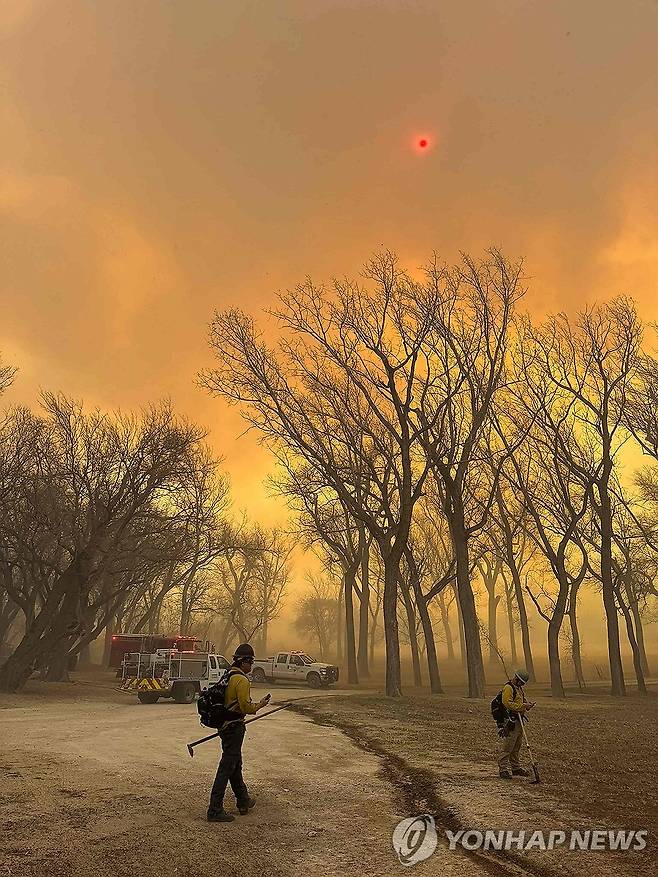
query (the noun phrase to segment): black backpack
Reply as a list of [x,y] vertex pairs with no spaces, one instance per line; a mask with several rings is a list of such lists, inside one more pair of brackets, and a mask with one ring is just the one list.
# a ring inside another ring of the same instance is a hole
[[210,728],[219,729],[225,722],[242,719],[244,714],[230,708],[238,705],[237,700],[225,707],[226,694],[230,678],[237,674],[244,675],[241,671],[235,668],[227,669],[217,682],[201,693],[197,701],[197,708],[201,724]]
[[[491,702],[491,711],[492,717],[497,724],[497,725],[502,726],[506,723],[509,717],[509,712],[502,702],[502,689]],[[511,682],[510,684],[513,690],[514,695],[516,698],[517,688]]]

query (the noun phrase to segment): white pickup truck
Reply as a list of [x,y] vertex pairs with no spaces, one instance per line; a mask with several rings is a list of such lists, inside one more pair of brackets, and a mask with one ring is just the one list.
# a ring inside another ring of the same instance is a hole
[[293,681],[304,682],[313,688],[326,687],[338,681],[339,675],[339,668],[334,665],[318,662],[301,651],[293,651],[279,653],[266,659],[254,661],[252,672],[253,682],[280,681]]

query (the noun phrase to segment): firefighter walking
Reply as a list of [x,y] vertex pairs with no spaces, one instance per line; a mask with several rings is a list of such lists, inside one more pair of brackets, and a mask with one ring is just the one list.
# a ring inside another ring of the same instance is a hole
[[247,675],[251,670],[255,657],[253,648],[247,642],[238,646],[234,655],[224,702],[227,709],[239,714],[240,718],[225,723],[219,730],[222,749],[222,754],[211,792],[207,818],[209,822],[233,822],[235,817],[224,810],[224,798],[229,782],[235,797],[239,813],[244,816],[255,806],[256,800],[250,796],[242,774],[242,746],[246,730],[244,720],[245,715],[254,714],[269,703],[269,694],[256,703],[252,703],[250,681]]
[[499,723],[499,734],[502,739],[501,751],[498,761],[500,779],[510,779],[514,776],[521,776],[526,777],[530,774],[520,764],[519,753],[523,738],[523,730],[522,723],[525,719],[525,715],[535,704],[527,701],[524,692],[524,687],[528,681],[529,675],[526,670],[517,670],[514,676],[503,687],[499,696],[504,712],[504,720]]

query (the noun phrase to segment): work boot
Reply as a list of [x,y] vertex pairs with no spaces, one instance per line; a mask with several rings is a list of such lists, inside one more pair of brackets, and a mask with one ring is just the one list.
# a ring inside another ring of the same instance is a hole
[[512,779],[512,772],[507,770],[501,770],[499,773],[499,777],[502,779]]
[[241,815],[247,815],[248,812],[255,807],[256,803],[256,798],[249,798],[245,800],[247,801],[238,802],[238,810]]
[[223,808],[221,811],[216,811],[214,812],[208,811],[207,816],[207,822],[222,822],[226,823],[233,822],[236,818],[231,814],[227,813]]
[[518,768],[513,768],[512,771],[512,775],[514,776],[529,777],[530,773],[524,769],[520,767]]

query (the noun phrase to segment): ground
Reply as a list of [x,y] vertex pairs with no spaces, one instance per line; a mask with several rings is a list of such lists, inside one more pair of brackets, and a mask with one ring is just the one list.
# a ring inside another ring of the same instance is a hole
[[[453,697],[414,696],[393,702],[375,694],[349,693],[296,704],[307,714],[285,710],[250,726],[245,747],[246,779],[259,800],[254,812],[230,825],[205,823],[205,808],[217,761],[216,742],[200,745],[191,760],[184,743],[202,735],[194,707],[164,702],[146,706],[104,684],[81,682],[66,685],[31,682],[25,694],[0,697],[1,750],[0,755],[0,877],[47,875],[54,877],[233,877],[307,875],[394,875],[403,872],[390,843],[396,822],[416,812],[432,812],[439,828],[544,828],[655,828],[657,773],[655,750],[658,698],[630,699],[622,706],[606,697],[572,698],[564,705],[541,699],[532,729],[542,767],[542,784],[537,787],[521,780],[503,786],[495,777],[496,738],[486,704]],[[647,854],[538,852],[520,857],[449,852],[442,844],[433,857],[412,869],[420,875],[584,874],[595,868],[601,877],[624,877],[650,871],[657,838],[651,835]],[[274,703],[309,693],[273,687]]]
[[[498,780],[495,763],[499,742],[488,704],[453,696],[416,695],[393,701],[376,694],[360,694],[315,702],[303,709],[317,721],[342,728],[356,744],[379,755],[385,772],[405,802],[409,813],[430,812],[447,828],[551,830],[590,829],[649,829],[646,852],[571,852],[561,849],[511,855],[514,862],[536,874],[581,874],[596,870],[600,877],[632,877],[655,868],[658,837],[658,759],[655,752],[658,735],[658,695],[653,690],[648,697],[631,696],[620,701],[603,694],[573,694],[565,702],[539,695],[527,732],[542,781],[538,786],[520,778],[506,783]],[[526,751],[522,757],[529,767]]]

